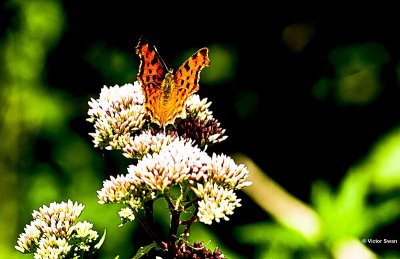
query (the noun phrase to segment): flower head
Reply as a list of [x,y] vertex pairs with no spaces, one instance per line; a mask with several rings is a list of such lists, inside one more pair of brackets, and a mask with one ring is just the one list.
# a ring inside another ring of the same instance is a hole
[[162,193],[175,184],[178,184],[186,180],[192,182],[207,178],[206,174],[210,162],[210,158],[205,152],[194,146],[189,142],[180,138],[173,141],[161,149],[160,152],[145,156],[137,165],[132,165],[128,168],[128,172],[131,178],[138,185],[144,185],[151,190],[158,191]]
[[45,259],[67,258],[67,255],[70,253],[72,246],[68,244],[67,240],[63,238],[56,237],[55,235],[48,236],[50,237],[40,239],[38,248],[34,254],[34,258],[37,259],[42,259],[47,258]]
[[251,185],[252,183],[250,181],[246,181],[249,175],[249,171],[243,164],[237,165],[232,158],[223,154],[219,155],[214,154],[212,155],[211,166],[209,172],[213,181],[217,183],[222,186],[237,190]]
[[39,210],[32,213],[33,219],[24,229],[26,231],[20,235],[17,241],[16,249],[23,253],[34,253],[34,258],[66,258],[72,255],[77,255],[84,251],[88,251],[93,248],[94,242],[98,237],[97,231],[92,230],[92,224],[86,221],[77,223],[77,219],[85,206],[69,200],[65,202],[58,203],[54,202],[47,206],[42,206]]
[[[240,200],[233,191],[250,185],[252,183],[246,180],[249,172],[244,165],[237,165],[229,156],[213,154],[211,158],[206,152],[195,146],[192,142],[180,137],[176,137],[158,145],[154,144],[153,151],[144,156],[136,165],[129,165],[127,175],[111,176],[110,180],[104,181],[103,187],[98,193],[99,203],[121,203],[129,206],[119,212],[122,222],[135,219],[134,214],[143,208],[144,201],[154,200],[164,194],[168,194],[169,190],[175,186],[185,186],[192,189],[199,200],[198,204],[199,210],[198,214],[200,221],[209,224],[214,220],[218,222],[222,219],[228,220],[227,216],[232,214],[234,209],[240,206]],[[149,135],[148,141],[154,137]]]
[[144,95],[143,97],[139,83],[132,84],[127,84],[121,87],[117,85],[113,87],[102,87],[99,99],[90,99],[89,104],[90,108],[88,112],[89,117],[87,120],[94,124],[95,132],[89,134],[92,136],[95,147],[104,148],[108,150],[115,149],[123,149],[129,141],[134,132],[138,131],[144,127],[146,114],[144,111],[143,102]]
[[200,221],[206,224],[211,224],[213,220],[219,223],[220,219],[229,220],[228,215],[232,215],[235,208],[241,206],[240,201],[235,194],[233,189],[224,188],[215,183],[208,182],[204,184],[197,184],[197,188],[193,188],[195,192],[201,199],[198,203],[198,216]]
[[212,113],[209,109],[211,102],[207,102],[207,98],[200,100],[199,95],[195,94],[188,99],[186,106],[186,113],[187,115],[185,119],[179,118],[177,119],[175,124],[178,135],[183,137],[192,139],[201,147],[211,144],[217,143],[222,141],[226,139],[225,133],[225,129],[221,127],[219,122],[214,118]]
[[157,153],[161,151],[161,148],[171,143],[175,139],[176,139],[178,135],[172,133],[167,135],[160,132],[156,133],[153,133],[149,130],[147,130],[138,135],[134,137],[131,137],[129,143],[124,147],[123,151],[123,155],[128,158],[135,159],[140,159],[147,154]]

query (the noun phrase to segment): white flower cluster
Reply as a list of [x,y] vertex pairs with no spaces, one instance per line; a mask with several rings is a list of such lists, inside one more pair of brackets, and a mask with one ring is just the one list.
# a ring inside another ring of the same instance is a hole
[[219,222],[220,219],[228,220],[227,216],[233,214],[233,209],[240,206],[240,199],[237,198],[234,191],[248,186],[252,183],[246,180],[249,172],[244,165],[236,165],[230,157],[223,155],[214,155],[211,157],[204,151],[192,145],[192,143],[178,137],[169,144],[164,146],[158,153],[148,154],[135,165],[129,166],[127,175],[119,175],[108,180],[104,181],[103,187],[98,193],[99,203],[120,203],[127,204],[130,210],[120,212],[120,217],[124,223],[127,219],[134,219],[134,215],[139,209],[143,208],[143,201],[153,200],[164,194],[168,194],[170,189],[177,185],[185,185],[192,189],[199,199],[198,203],[199,207],[198,214],[199,220],[207,224],[211,224],[213,220]]
[[74,203],[70,200],[66,202],[56,203],[55,201],[48,206],[42,206],[39,210],[32,213],[33,219],[24,229],[24,233],[21,233],[17,241],[16,249],[22,253],[33,253],[35,258],[71,258],[78,255],[82,252],[91,250],[98,236],[97,232],[92,229],[93,225],[87,221],[77,222],[77,219],[81,213],[84,207],[82,204]]
[[94,123],[95,132],[89,134],[92,136],[95,147],[100,147],[108,150],[124,148],[130,141],[132,133],[141,129],[145,123],[144,114],[143,97],[139,83],[133,84],[127,84],[121,87],[117,85],[113,87],[109,87],[104,86],[101,91],[99,99],[92,99],[88,103],[90,107],[88,114],[89,116],[88,121]]
[[232,215],[235,208],[241,206],[240,201],[235,194],[233,189],[228,189],[215,183],[213,185],[211,182],[207,182],[204,184],[198,184],[196,189],[194,189],[197,195],[202,198],[199,202],[198,213],[199,220],[206,224],[211,224],[213,220],[219,223],[220,219],[229,220],[228,215]]

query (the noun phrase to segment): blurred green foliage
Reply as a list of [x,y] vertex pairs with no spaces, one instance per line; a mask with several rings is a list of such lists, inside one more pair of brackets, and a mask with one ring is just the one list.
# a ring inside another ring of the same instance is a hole
[[[50,48],[55,45],[62,32],[64,19],[59,4],[51,2],[35,1],[26,2],[15,1],[7,3],[17,10],[18,18],[14,23],[15,28],[10,28],[1,44],[2,69],[0,86],[1,90],[0,101],[2,107],[1,112],[0,135],[2,139],[0,151],[1,152],[0,169],[1,178],[0,187],[2,193],[0,197],[2,206],[0,228],[8,231],[1,231],[0,238],[0,257],[13,258],[18,255],[13,247],[20,230],[18,223],[21,208],[28,208],[21,205],[25,202],[24,198],[28,197],[22,175],[34,174],[38,167],[33,158],[33,138],[41,129],[53,123],[56,128],[60,126],[60,121],[54,112],[62,110],[62,102],[58,102],[56,96],[49,98],[51,95],[43,89],[41,79],[44,68],[44,61]],[[47,23],[46,18],[39,13],[43,10],[53,22]],[[62,121],[68,118],[62,117]]]
[[[209,46],[209,55],[211,62],[212,69],[207,68],[202,72],[201,79],[204,84],[215,85],[220,85],[233,79],[236,72],[238,62],[237,51],[232,46],[221,44],[215,43]],[[186,57],[186,58],[193,54],[189,53],[197,50],[189,50],[183,53]],[[185,60],[181,58],[182,62]]]
[[62,35],[65,22],[62,7],[58,1],[36,0],[34,1],[8,1],[9,8],[16,11],[16,19],[7,32],[1,44],[1,54],[3,58],[0,102],[2,107],[1,112],[0,135],[2,139],[0,146],[0,172],[2,180],[0,184],[2,209],[0,213],[0,229],[5,230],[0,233],[0,258],[27,258],[14,249],[18,235],[30,220],[32,211],[53,201],[72,199],[82,203],[86,206],[82,217],[94,223],[99,233],[106,229],[110,229],[107,236],[115,243],[106,243],[102,252],[105,258],[113,257],[115,249],[120,250],[123,256],[131,253],[126,249],[132,227],[116,232],[115,228],[119,223],[112,211],[97,204],[96,190],[101,186],[102,162],[91,146],[69,128],[70,119],[78,116],[74,98],[66,93],[52,88],[46,84],[44,78],[46,70],[46,58],[50,51],[58,42]]
[[316,98],[322,100],[326,99],[330,92],[337,103],[343,105],[364,105],[370,103],[378,97],[382,86],[380,82],[382,68],[389,60],[389,55],[383,46],[375,42],[367,42],[362,44],[341,46],[337,47],[330,52],[329,59],[335,72],[335,78],[322,77],[314,86],[313,92]]
[[236,94],[235,99],[235,104],[236,112],[240,118],[244,119],[248,117],[256,111],[259,106],[260,102],[260,98],[258,94],[254,91],[250,90],[241,90]]
[[[379,230],[392,224],[399,220],[400,216],[399,176],[400,172],[399,154],[400,140],[400,128],[395,128],[380,139],[365,158],[351,167],[337,188],[333,190],[326,181],[322,179],[314,182],[312,186],[311,195],[312,206],[318,214],[322,222],[322,235],[317,243],[309,239],[297,232],[275,223],[263,222],[242,226],[236,228],[236,237],[242,242],[256,247],[256,258],[332,258],[331,251],[337,243],[346,238],[367,239],[375,237],[379,239],[386,238],[390,240],[390,236],[376,236]],[[379,254],[379,258],[400,258],[400,252],[394,247],[389,246],[386,250]],[[397,237],[391,237],[397,241]]]
[[133,57],[134,53],[127,53],[117,49],[111,47],[102,42],[98,42],[87,50],[85,57],[85,60],[93,66],[98,72],[106,82],[111,82],[108,84],[112,85],[117,84],[122,85],[126,83],[133,83],[136,79],[133,75],[137,74],[137,66],[134,67],[131,61]]

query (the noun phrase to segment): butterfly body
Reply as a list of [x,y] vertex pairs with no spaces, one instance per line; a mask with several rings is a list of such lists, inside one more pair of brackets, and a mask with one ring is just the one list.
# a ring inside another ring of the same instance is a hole
[[184,107],[186,102],[190,96],[199,90],[199,79],[200,72],[204,67],[209,65],[210,61],[208,57],[208,49],[204,48],[200,49],[181,65],[175,72],[167,67],[161,58],[154,46],[149,45],[146,40],[141,39],[136,48],[136,54],[138,54],[141,60],[137,79],[142,85],[142,89],[145,96],[145,109],[151,117],[152,122],[156,123],[162,127],[164,127],[169,124],[173,124],[177,117],[185,117],[185,111]]
[[171,70],[167,73],[166,74],[161,86],[162,92],[162,99],[164,104],[168,104],[169,101],[171,101],[171,92],[173,92],[175,88],[175,84],[174,79],[173,70]]

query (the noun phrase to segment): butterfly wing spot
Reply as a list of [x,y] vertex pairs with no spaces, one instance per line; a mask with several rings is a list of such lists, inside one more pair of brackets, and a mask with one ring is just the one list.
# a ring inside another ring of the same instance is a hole
[[190,70],[189,61],[186,61],[183,66],[184,70],[185,68],[187,72],[188,71]]
[[179,97],[184,98],[187,93],[185,89],[182,89],[181,91],[177,93],[178,97],[181,96]]
[[155,57],[151,60],[150,64],[153,66],[157,65],[158,62],[159,64],[159,61],[157,57]]

